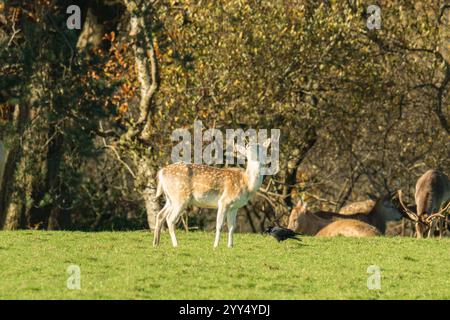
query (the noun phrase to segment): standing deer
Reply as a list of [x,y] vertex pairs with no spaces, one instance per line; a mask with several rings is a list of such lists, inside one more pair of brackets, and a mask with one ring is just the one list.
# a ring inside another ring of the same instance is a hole
[[349,219],[339,220],[331,223],[319,231],[316,236],[331,237],[337,236],[352,237],[365,237],[380,236],[381,234],[378,229],[371,225],[367,223],[363,222],[359,220]]
[[261,165],[260,157],[272,141],[268,138],[263,144],[251,143],[245,148],[239,145],[235,145],[235,149],[247,158],[247,165],[245,171],[237,168],[217,168],[205,165],[180,163],[172,164],[165,167],[158,172],[158,178],[157,197],[164,193],[167,203],[157,215],[153,246],[159,245],[162,223],[166,220],[173,246],[177,247],[177,240],[175,234],[175,225],[184,209],[190,204],[202,208],[217,208],[216,229],[214,247],[218,246],[220,238],[220,233],[226,215],[228,228],[228,247],[233,247],[233,234],[235,229],[237,210],[247,204],[250,198],[254,196],[262,184]]
[[427,231],[430,238],[433,227],[433,222],[435,219],[439,219],[439,236],[441,237],[443,233],[445,216],[443,215],[450,206],[450,202],[445,206],[446,202],[450,200],[450,182],[448,177],[441,171],[431,169],[424,173],[418,180],[416,184],[415,196],[416,208],[416,213],[414,212],[404,205],[402,198],[402,191],[398,190],[399,196],[399,200],[405,212],[411,220],[415,221],[416,237],[421,239]]

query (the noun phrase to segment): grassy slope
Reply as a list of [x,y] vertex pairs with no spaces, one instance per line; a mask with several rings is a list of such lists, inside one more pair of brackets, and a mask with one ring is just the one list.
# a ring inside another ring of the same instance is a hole
[[[450,299],[450,239],[373,238],[367,239],[333,238],[326,239],[305,237],[302,243],[291,241],[280,243],[271,238],[253,234],[236,234],[234,249],[227,249],[223,234],[220,249],[212,249],[213,234],[200,232],[190,233],[178,232],[179,248],[175,249],[170,246],[168,234],[163,232],[161,248],[151,248],[152,235],[147,232],[108,232],[96,233],[19,231],[15,232],[0,232],[0,298],[43,299],[228,299],[393,299],[411,298],[416,299]],[[74,263],[81,267],[81,290],[67,290],[66,285],[66,267]],[[382,290],[368,290],[366,284],[368,275],[366,271],[369,265],[380,265],[382,272]]]

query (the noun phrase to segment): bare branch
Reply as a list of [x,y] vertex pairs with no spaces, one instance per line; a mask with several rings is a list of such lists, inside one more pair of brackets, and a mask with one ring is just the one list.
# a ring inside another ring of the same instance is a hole
[[[136,175],[135,174],[128,164],[122,159],[114,146],[110,145],[107,144],[105,136],[104,138],[103,136],[102,140],[105,148],[112,150],[114,154],[120,163],[125,166],[125,167],[129,172],[134,179],[136,179]],[[103,129],[101,121],[99,124],[101,131],[102,133],[103,131]]]
[[7,46],[9,47],[17,34],[21,31],[20,29],[16,29],[16,20],[18,15],[19,9],[14,9],[13,15],[12,18],[13,23],[12,25],[12,29],[13,33],[9,41],[8,42]]
[[440,9],[440,13],[438,17],[438,22],[439,24],[442,23],[442,18],[447,9],[450,9],[450,4],[444,4]]

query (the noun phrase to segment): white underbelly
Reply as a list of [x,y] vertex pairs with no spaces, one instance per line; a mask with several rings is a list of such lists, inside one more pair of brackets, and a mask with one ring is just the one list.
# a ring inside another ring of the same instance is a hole
[[208,193],[210,194],[193,195],[192,204],[195,206],[202,208],[217,208],[218,206],[218,202],[219,198],[218,194],[212,193]]

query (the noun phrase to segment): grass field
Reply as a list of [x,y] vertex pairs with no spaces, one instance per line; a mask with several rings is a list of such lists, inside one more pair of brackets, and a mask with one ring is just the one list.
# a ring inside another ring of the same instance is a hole
[[[255,234],[236,234],[234,249],[227,249],[224,233],[220,248],[213,250],[213,233],[196,232],[186,233],[178,231],[179,246],[176,250],[170,246],[168,233],[163,233],[161,247],[154,249],[151,245],[152,235],[148,232],[103,232],[99,233],[18,231],[14,232],[0,232],[0,299],[7,299],[434,299],[450,299],[450,239],[374,238],[365,239],[304,237],[302,242],[290,241],[278,243],[272,238]],[[367,269],[371,264],[381,267],[381,290],[371,290],[367,289]],[[68,278],[67,267],[73,264],[79,266],[81,271],[81,290],[68,290],[66,283]]]

